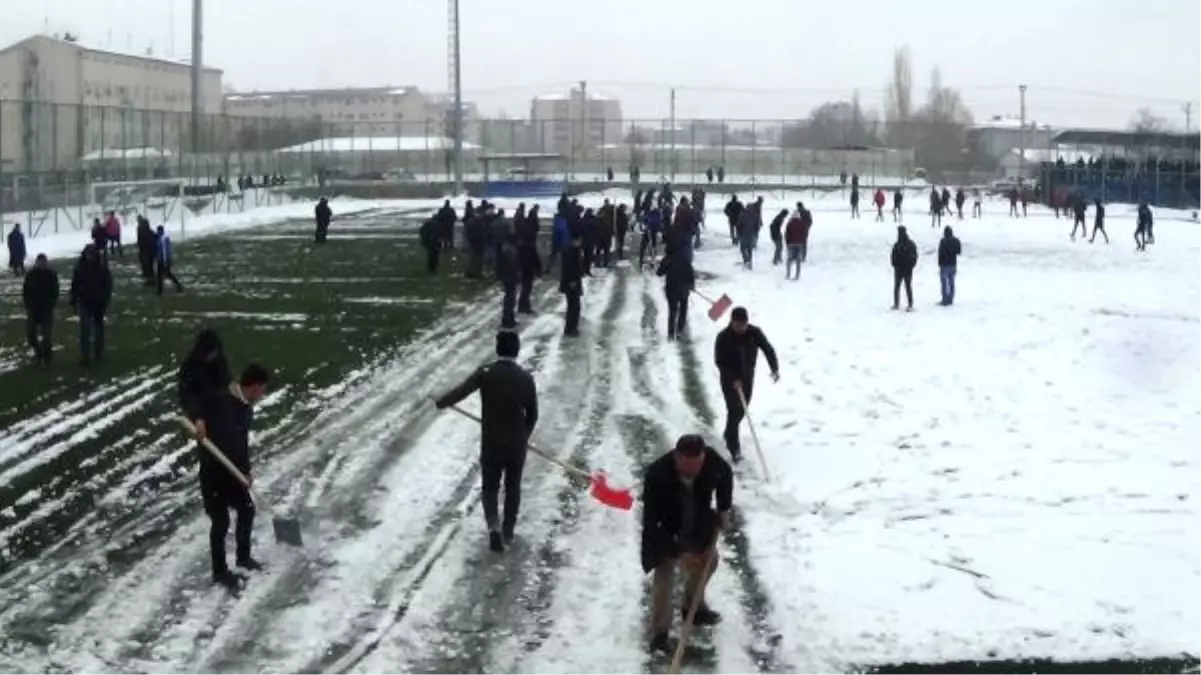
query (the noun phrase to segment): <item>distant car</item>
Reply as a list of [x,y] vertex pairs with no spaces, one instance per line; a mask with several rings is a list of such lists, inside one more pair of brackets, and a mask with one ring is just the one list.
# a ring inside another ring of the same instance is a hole
[[528,177],[526,169],[522,167],[514,167],[507,169],[504,173],[504,178],[512,180],[523,180]]
[[1022,189],[1025,184],[1024,178],[1012,177],[1006,177],[992,181],[989,185],[988,190],[989,194],[1002,195],[1008,194],[1012,189]]
[[407,182],[416,180],[415,173],[406,168],[398,168],[387,171],[383,175],[383,180],[390,182]]

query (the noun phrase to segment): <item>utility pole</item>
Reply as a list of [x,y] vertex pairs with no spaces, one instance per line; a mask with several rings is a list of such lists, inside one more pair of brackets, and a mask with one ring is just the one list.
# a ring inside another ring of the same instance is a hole
[[587,84],[585,80],[580,80],[580,126],[581,130],[580,135],[579,156],[579,165],[583,166],[586,153],[587,143],[588,102],[586,90]]
[[452,32],[454,103],[453,119],[454,131],[454,195],[460,194],[464,191],[463,179],[464,167],[462,150],[463,140],[463,108],[461,82],[461,57],[459,0],[452,0]]
[[1019,179],[1024,179],[1026,140],[1026,95],[1027,85],[1019,84],[1020,100],[1020,128],[1019,141],[1020,145],[1019,166]]
[[1185,113],[1186,119],[1186,126],[1185,133],[1191,133],[1191,102],[1186,102],[1183,107]]
[[676,114],[675,110],[676,100],[676,88],[670,88],[670,103],[669,107],[670,113],[670,141],[671,153],[669,171],[672,182],[675,182],[676,156]]
[[200,151],[203,108],[202,92],[203,60],[203,27],[202,10],[203,0],[193,0],[192,15],[191,93],[191,130],[192,152],[196,153]]

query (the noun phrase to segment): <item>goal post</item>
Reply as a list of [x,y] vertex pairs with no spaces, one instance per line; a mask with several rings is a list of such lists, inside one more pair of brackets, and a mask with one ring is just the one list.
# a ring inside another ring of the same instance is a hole
[[172,214],[181,204],[185,194],[186,179],[149,179],[145,180],[101,182],[91,183],[89,189],[88,217],[103,219],[103,215],[109,212],[116,212],[124,221],[133,213],[144,213],[153,222],[161,222],[169,220]]

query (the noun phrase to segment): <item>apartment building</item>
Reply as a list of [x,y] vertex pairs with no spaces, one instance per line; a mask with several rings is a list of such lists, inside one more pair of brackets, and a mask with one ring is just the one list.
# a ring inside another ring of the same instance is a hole
[[535,97],[531,104],[531,123],[534,135],[542,151],[569,154],[590,151],[603,145],[619,144],[623,142],[622,113],[621,102],[617,99],[586,92],[574,88],[566,94],[551,94]]
[[[84,155],[133,148],[152,147],[178,153],[190,130],[191,92],[191,66],[185,62],[97,49],[54,36],[35,35],[0,50],[0,168],[12,171],[41,171],[78,166]],[[220,113],[222,105],[222,70],[205,67],[202,80],[203,108],[206,113]]]
[[[386,87],[239,92],[227,94],[224,100],[226,114],[234,118],[290,120],[314,123],[320,135],[326,138],[343,137],[453,137],[453,101],[447,97],[427,95],[414,86]],[[464,139],[473,142],[479,142],[480,120],[475,104],[465,102],[463,106]]]

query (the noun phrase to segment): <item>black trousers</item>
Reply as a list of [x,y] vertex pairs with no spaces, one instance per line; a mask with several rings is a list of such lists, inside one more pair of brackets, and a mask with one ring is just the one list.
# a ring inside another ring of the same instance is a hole
[[616,239],[616,256],[618,260],[624,260],[624,249],[626,234],[625,232],[617,234]]
[[678,334],[682,334],[685,329],[687,320],[689,293],[674,293],[667,290],[666,295],[668,306],[668,337],[673,338]]
[[518,311],[524,313],[533,313],[531,302],[532,285],[535,276],[532,270],[522,270],[520,289],[517,304]]
[[773,257],[773,265],[779,265],[783,260],[783,243],[782,238],[773,237],[774,252]]
[[139,252],[139,261],[141,268],[141,275],[147,283],[155,279],[155,271],[154,267],[155,259],[155,255],[153,249],[146,246],[141,246]]
[[658,239],[658,233],[654,231],[648,230],[643,232],[640,245],[639,256],[639,268],[644,266],[647,253],[649,248],[652,262],[657,253]]
[[582,274],[591,276],[591,270],[594,262],[595,244],[587,241],[582,248]]
[[581,310],[581,295],[578,291],[566,293],[566,307],[564,331],[568,334],[576,334],[579,329],[579,325]]
[[236,561],[245,561],[251,558],[251,534],[255,512],[255,508],[247,490],[240,486],[231,482],[233,479],[219,479],[202,476],[200,482],[204,509],[211,521],[210,534],[210,549],[213,574],[229,571],[226,555],[225,540],[230,524],[230,509],[236,511],[235,540]]
[[[489,531],[502,530],[507,533],[511,533],[515,526],[520,508],[521,494],[521,483],[526,453],[524,448],[516,451],[505,448],[485,448],[480,452],[482,500],[485,519]],[[498,513],[499,492],[503,481],[504,489],[504,501],[503,520]]]
[[43,315],[35,315],[31,313],[27,315],[26,333],[28,345],[34,350],[36,359],[40,362],[50,363],[52,356],[53,312],[49,312]]
[[[726,423],[723,435],[727,449],[734,455],[740,454],[741,450],[739,431],[740,424],[745,416],[745,408],[737,390],[733,387],[733,382],[723,378],[721,382],[721,388],[726,407]],[[744,381],[742,384],[746,402],[749,406],[753,390],[753,381]]]
[[894,269],[894,287],[893,291],[894,303],[893,307],[895,308],[899,306],[900,289],[903,283],[905,289],[908,305],[911,309],[913,305],[912,278],[913,273],[910,269],[905,271]]
[[515,316],[517,289],[516,284],[503,284],[502,313],[502,327],[509,328],[516,326],[516,320]]
[[183,288],[181,284],[172,272],[170,264],[159,261],[156,265],[157,294],[162,295],[164,287],[164,280],[170,280],[178,291],[182,292]]
[[440,248],[441,242],[436,242],[427,249],[427,271],[432,274],[438,271],[440,256]]

